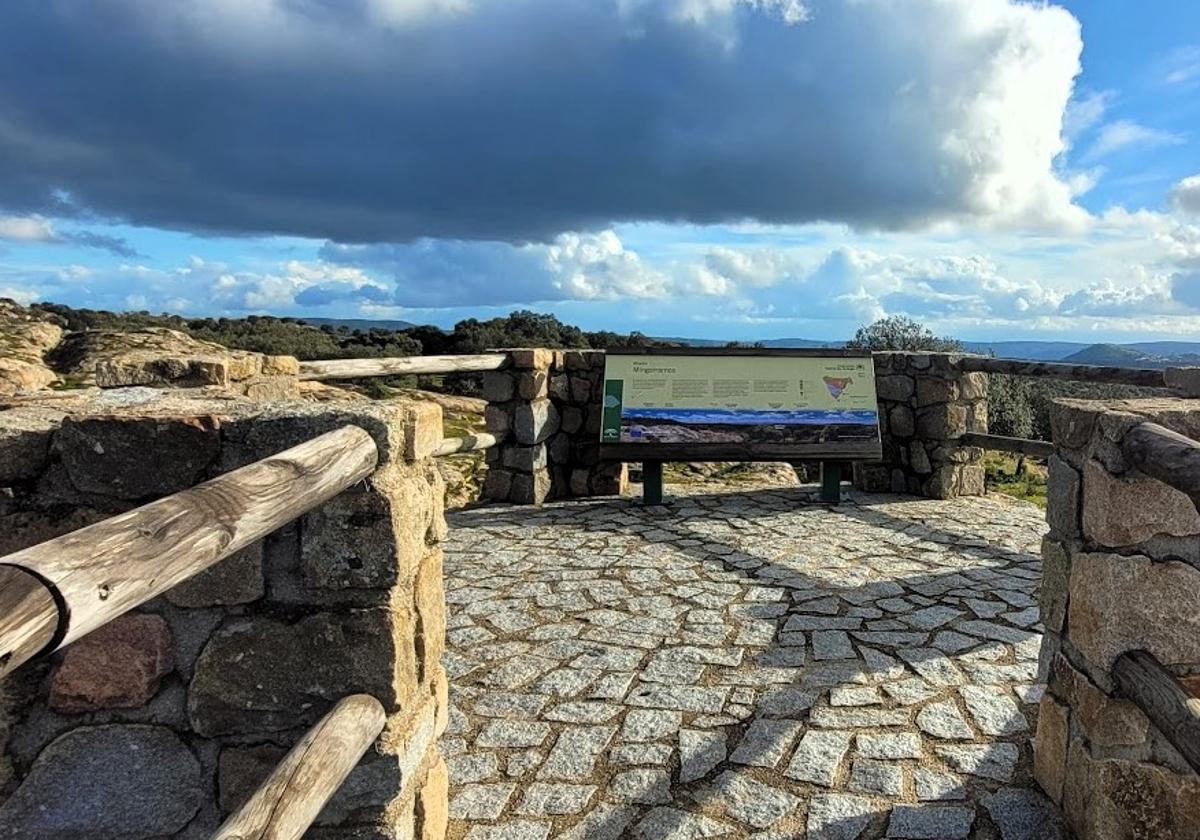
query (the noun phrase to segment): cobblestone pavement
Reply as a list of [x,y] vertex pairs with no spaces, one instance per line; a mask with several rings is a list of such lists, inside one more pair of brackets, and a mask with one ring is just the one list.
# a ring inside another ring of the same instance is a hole
[[446,562],[449,619],[447,656],[454,708],[443,748],[451,768],[451,836],[480,840],[751,837],[758,838],[1057,838],[1058,815],[1032,782],[1030,740],[1036,720],[1041,511],[1003,496],[942,501],[859,495],[833,510],[815,503],[808,489],[777,489],[681,497],[670,510],[642,508],[626,499],[561,503],[540,508],[485,507],[453,513]]

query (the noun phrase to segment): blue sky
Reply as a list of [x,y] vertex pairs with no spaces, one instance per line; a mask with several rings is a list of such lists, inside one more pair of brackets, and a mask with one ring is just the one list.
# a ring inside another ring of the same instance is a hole
[[1036,338],[1117,341],[1200,337],[1200,4],[1159,0],[1092,0],[1059,5],[1001,0],[319,0],[96,0],[10,0],[0,12],[0,296],[92,307],[238,316],[252,313],[402,319],[440,324],[533,307],[589,328],[717,338],[845,338],[861,323],[903,313],[963,339]]

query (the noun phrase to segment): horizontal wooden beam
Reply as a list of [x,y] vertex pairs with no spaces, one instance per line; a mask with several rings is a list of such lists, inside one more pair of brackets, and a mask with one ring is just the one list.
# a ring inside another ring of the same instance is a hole
[[385,712],[379,701],[368,695],[352,695],[341,700],[293,747],[267,779],[242,806],[227,819],[212,836],[212,840],[297,840],[302,837],[327,803],[381,732],[386,720]]
[[958,363],[961,370],[971,372],[980,372],[1060,379],[1074,381],[1106,383],[1165,388],[1164,370],[1148,368],[1132,368],[1040,362],[970,356],[964,356]]
[[444,438],[438,448],[433,452],[433,456],[445,456],[454,454],[485,450],[496,446],[498,442],[497,436],[487,433],[478,433],[473,435],[451,438]]
[[957,440],[962,444],[997,451],[1012,452],[1042,458],[1046,458],[1053,454],[1054,448],[1052,443],[1045,441],[988,434],[974,433],[967,433],[960,436]]
[[1197,772],[1200,772],[1200,700],[1189,693],[1158,661],[1152,654],[1144,651],[1133,651],[1122,654],[1115,662],[1112,669],[1119,694],[1134,702]]
[[[379,455],[371,435],[356,426],[346,426],[194,487],[41,544],[0,558],[0,567],[14,566],[44,583],[56,603],[55,647],[69,643],[225,558],[316,507],[373,472]],[[0,677],[37,653],[34,640],[45,639],[47,602],[28,586],[16,600],[25,619],[6,618],[0,626]]]
[[329,360],[300,362],[300,380],[327,380],[352,379],[385,376],[439,374],[495,370],[508,366],[507,354],[476,354],[472,355],[455,355]]
[[1127,461],[1141,472],[1189,495],[1200,509],[1200,442],[1151,422],[1145,422],[1135,426],[1126,432],[1122,442],[1122,451]]

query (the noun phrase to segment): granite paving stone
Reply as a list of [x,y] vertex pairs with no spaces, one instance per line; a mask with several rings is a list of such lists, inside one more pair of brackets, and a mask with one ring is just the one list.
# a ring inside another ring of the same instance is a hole
[[679,486],[670,509],[642,508],[622,498],[548,502],[539,508],[488,506],[451,511],[445,561],[448,637],[443,663],[450,677],[451,707],[442,749],[449,766],[451,835],[472,840],[700,840],[704,838],[851,840],[874,837],[953,838],[998,830],[1002,839],[1062,836],[1058,811],[1028,780],[1030,708],[1042,696],[1037,667],[1041,643],[1037,596],[1044,519],[1036,506],[994,496],[943,501],[853,492],[836,509],[817,504],[814,488]]

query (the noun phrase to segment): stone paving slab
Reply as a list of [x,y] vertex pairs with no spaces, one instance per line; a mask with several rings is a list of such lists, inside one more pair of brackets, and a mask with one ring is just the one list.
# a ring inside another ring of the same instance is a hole
[[1059,815],[1032,783],[1030,738],[1036,727],[1040,539],[1045,530],[1041,509],[1000,496],[941,501],[856,494],[834,510],[817,503],[810,489],[763,488],[733,493],[684,492],[669,509],[644,508],[629,499],[564,502],[533,508],[484,507],[451,513],[446,555],[451,723],[442,743],[451,769],[451,838],[881,838],[1015,838],[1036,824],[1040,838],[1060,837]]

